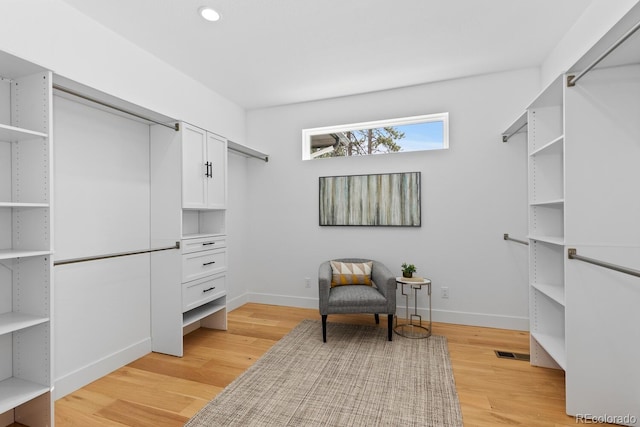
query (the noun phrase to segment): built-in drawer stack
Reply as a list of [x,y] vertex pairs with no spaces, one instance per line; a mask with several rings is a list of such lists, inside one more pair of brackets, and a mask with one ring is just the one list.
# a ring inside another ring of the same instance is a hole
[[226,311],[226,272],[227,268],[226,251],[226,235],[199,235],[182,239],[182,295],[183,329],[199,321],[202,326],[226,329],[226,316],[222,315],[222,321],[218,322],[213,319],[204,320],[213,314]]
[[215,301],[226,295],[226,284],[225,284],[227,265],[226,236],[216,235],[209,235],[183,239],[182,244],[183,251],[182,256],[182,292],[183,312],[187,312],[207,304],[215,305]]

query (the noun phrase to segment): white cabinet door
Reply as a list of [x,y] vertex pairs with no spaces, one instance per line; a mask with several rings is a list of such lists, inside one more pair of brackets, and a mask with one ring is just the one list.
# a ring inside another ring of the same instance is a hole
[[226,171],[227,145],[226,140],[214,134],[207,133],[207,154],[210,165],[210,169],[207,180],[208,192],[207,190],[208,200],[207,207],[213,209],[222,209],[226,208],[227,194]]
[[222,209],[226,208],[227,191],[226,174],[227,143],[225,139],[214,134],[187,124],[183,124],[182,146],[183,166],[183,209]]
[[199,209],[207,207],[207,181],[209,173],[209,166],[207,158],[207,131],[182,123],[182,142],[183,190],[182,194],[183,208],[188,209]]

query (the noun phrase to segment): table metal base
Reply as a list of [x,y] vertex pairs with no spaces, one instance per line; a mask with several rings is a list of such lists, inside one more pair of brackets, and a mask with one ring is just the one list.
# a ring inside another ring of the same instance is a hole
[[427,338],[431,336],[431,332],[429,328],[420,325],[406,324],[402,324],[394,326],[394,332],[399,335],[407,338],[418,339],[423,338]]
[[[405,282],[398,280],[395,282],[401,284],[401,292],[405,297],[405,312],[406,314],[405,323],[399,324],[397,314],[395,320],[394,332],[399,335],[407,338],[418,339],[431,337],[432,332],[431,309],[431,281],[427,279],[424,283],[417,283]],[[429,302],[429,314],[428,327],[423,326],[422,317],[417,311],[417,291],[423,288],[421,286],[427,286],[427,295]],[[410,286],[410,290],[413,289],[414,293],[414,312],[409,314],[409,293],[405,293],[405,285]]]

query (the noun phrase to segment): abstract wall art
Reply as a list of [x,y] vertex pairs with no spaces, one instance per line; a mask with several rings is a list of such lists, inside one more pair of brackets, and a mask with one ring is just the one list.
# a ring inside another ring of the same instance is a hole
[[319,177],[319,225],[324,226],[388,226],[421,227],[421,221],[421,177],[420,172],[338,176]]

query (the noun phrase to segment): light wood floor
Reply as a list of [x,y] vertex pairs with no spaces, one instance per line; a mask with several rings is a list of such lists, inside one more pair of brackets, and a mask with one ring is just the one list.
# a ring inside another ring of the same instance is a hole
[[[103,426],[162,427],[181,426],[203,406],[253,363],[275,343],[305,318],[319,319],[318,310],[255,304],[246,304],[228,314],[228,332],[199,329],[185,336],[185,356],[181,358],[154,353],[149,354],[55,402],[56,425],[60,427],[71,426]],[[450,354],[465,426],[496,426],[503,425],[542,426],[575,426],[575,419],[564,414],[564,374],[560,371],[532,367],[528,362],[497,358],[494,349],[528,354],[529,336],[526,332],[436,323],[433,334],[447,336]],[[329,322],[374,323],[373,315],[329,315]],[[380,325],[385,328],[386,319],[381,318]],[[394,340],[407,339],[395,335]]]

